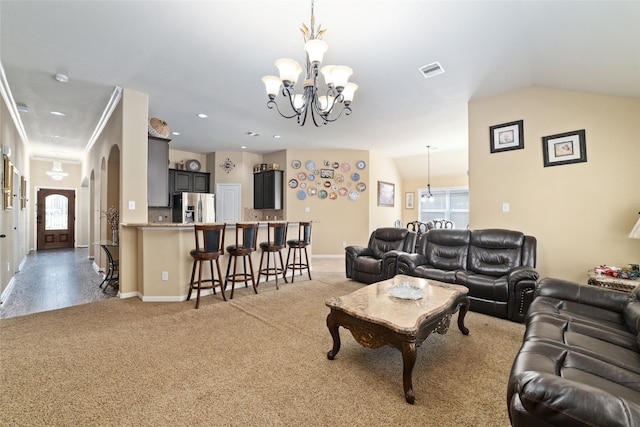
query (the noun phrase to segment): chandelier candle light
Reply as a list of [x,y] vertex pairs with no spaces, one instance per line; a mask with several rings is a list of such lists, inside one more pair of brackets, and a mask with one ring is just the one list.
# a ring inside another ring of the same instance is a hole
[[[281,116],[287,118],[297,118],[297,123],[304,126],[309,112],[315,126],[320,126],[337,120],[342,114],[349,115],[352,111],[350,107],[357,85],[347,81],[354,71],[350,67],[339,65],[327,65],[320,68],[324,54],[328,48],[328,44],[320,39],[326,30],[319,25],[315,28],[314,4],[312,0],[311,5],[311,25],[309,29],[303,22],[301,30],[305,40],[306,62],[306,72],[301,93],[296,93],[295,87],[302,69],[297,61],[284,58],[276,60],[275,64],[279,71],[280,76],[266,76],[261,79],[265,85],[268,98],[267,107],[272,110],[274,106]],[[290,105],[291,113],[283,113],[275,100],[280,92]],[[318,76],[322,72],[327,88],[324,96],[320,94],[319,81]],[[341,103],[343,108],[338,108]]]

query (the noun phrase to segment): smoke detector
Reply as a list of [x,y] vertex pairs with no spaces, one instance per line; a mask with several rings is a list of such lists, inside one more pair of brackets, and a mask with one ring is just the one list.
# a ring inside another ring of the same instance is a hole
[[444,69],[438,61],[437,61],[430,64],[420,67],[419,70],[423,75],[426,78],[430,78],[440,74],[442,74],[446,71]]

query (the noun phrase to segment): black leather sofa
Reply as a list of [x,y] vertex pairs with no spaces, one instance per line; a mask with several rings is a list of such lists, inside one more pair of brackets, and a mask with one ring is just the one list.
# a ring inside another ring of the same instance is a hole
[[396,263],[398,255],[401,253],[414,251],[416,240],[416,232],[401,228],[388,227],[375,229],[370,236],[367,247],[357,246],[346,246],[345,251],[345,261],[346,277],[368,284],[388,279],[396,275],[397,269]]
[[629,293],[546,277],[538,285],[535,298],[527,314],[524,341],[512,367],[507,390],[507,403],[512,427],[549,426],[610,426],[640,427],[640,350],[639,346],[640,312],[640,287]]
[[470,230],[448,229],[431,229],[421,236],[416,253],[399,255],[397,261],[398,273],[466,286],[469,290],[470,306],[471,310],[523,323],[529,305],[533,298],[536,284],[539,277],[535,269],[537,240],[533,237],[525,235],[521,232],[501,229]]

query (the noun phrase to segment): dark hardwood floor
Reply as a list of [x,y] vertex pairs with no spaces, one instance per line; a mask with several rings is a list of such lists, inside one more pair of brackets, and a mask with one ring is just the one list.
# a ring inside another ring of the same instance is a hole
[[15,275],[13,289],[6,300],[0,304],[0,319],[19,316],[93,302],[114,297],[118,292],[114,289],[109,287],[105,293],[99,286],[102,281],[102,275],[97,273],[92,266],[93,260],[88,259],[88,248],[77,248],[75,249],[54,249],[35,251],[28,255],[21,271]]

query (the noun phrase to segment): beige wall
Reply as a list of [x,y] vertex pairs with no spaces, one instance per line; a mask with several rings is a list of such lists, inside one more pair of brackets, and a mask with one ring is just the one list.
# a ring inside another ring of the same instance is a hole
[[[28,203],[26,209],[21,209],[19,199],[13,196],[13,191],[11,191],[13,199],[13,210],[5,210],[3,204],[3,198],[0,197],[0,234],[4,234],[6,238],[0,238],[0,295],[7,289],[13,276],[28,253],[30,236],[28,224],[28,220],[32,211],[32,201]],[[12,150],[10,159],[19,176],[27,177],[28,190],[30,194],[33,187],[29,179],[30,169],[28,154],[25,145],[16,129],[4,99],[0,104],[0,146],[7,146]],[[4,175],[4,164],[0,160],[0,181]],[[3,189],[6,183],[2,182]]]
[[[640,241],[627,238],[640,210],[638,160],[640,156],[640,99],[624,98],[533,87],[493,97],[474,101],[469,104],[470,221],[472,229],[496,227],[520,230],[538,238],[538,269],[542,277],[551,276],[586,282],[588,269],[603,263],[619,266],[640,262]],[[542,137],[581,129],[586,129],[587,162],[551,167],[543,167]],[[524,149],[491,154],[489,148],[489,126],[524,119]],[[510,203],[510,212],[501,212],[502,202]]]

